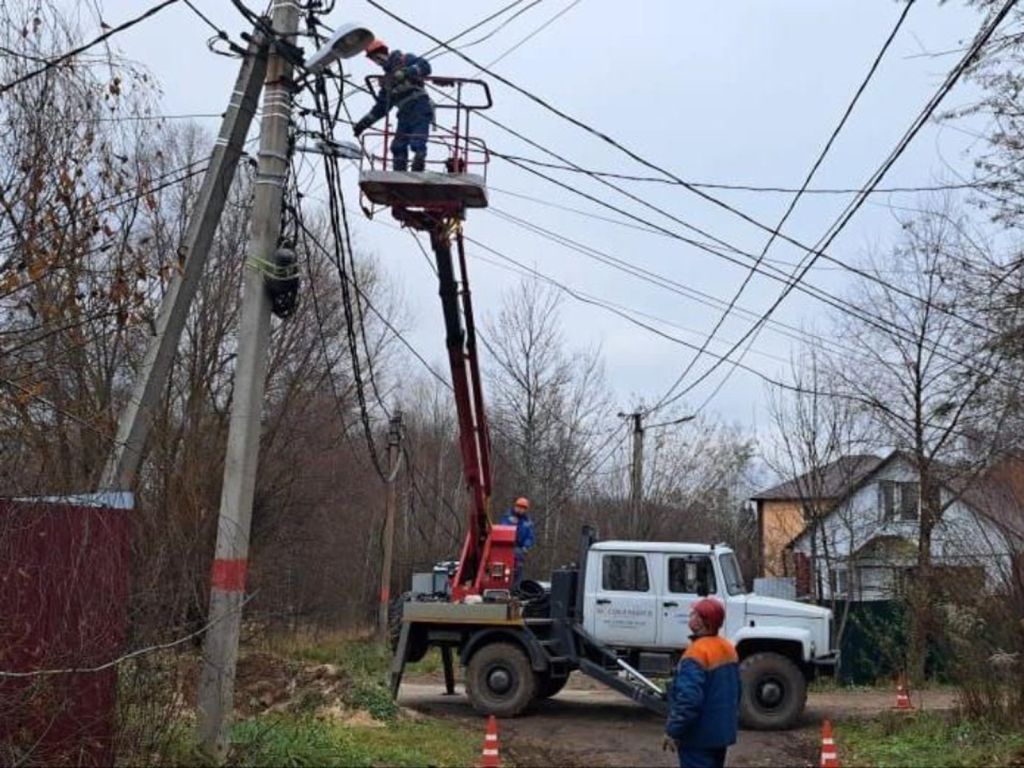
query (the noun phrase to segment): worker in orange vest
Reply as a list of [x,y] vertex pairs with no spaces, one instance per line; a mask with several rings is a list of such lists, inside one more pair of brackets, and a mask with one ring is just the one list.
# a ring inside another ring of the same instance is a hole
[[712,598],[704,598],[694,603],[689,615],[691,643],[681,658],[669,691],[669,714],[666,722],[664,747],[677,750],[681,768],[723,768],[728,747],[736,742],[741,689],[738,654],[732,643],[718,634],[725,620],[725,610],[722,603]]

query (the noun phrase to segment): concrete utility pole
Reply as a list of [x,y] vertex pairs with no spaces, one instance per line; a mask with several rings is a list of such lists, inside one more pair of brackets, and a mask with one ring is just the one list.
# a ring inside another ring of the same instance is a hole
[[390,420],[388,443],[388,460],[389,474],[387,480],[386,509],[383,539],[383,555],[380,586],[380,600],[378,620],[378,629],[381,640],[388,640],[388,627],[393,555],[396,506],[396,481],[401,462],[402,413],[397,410]]
[[212,241],[230,189],[259,98],[267,68],[267,42],[258,32],[249,45],[206,172],[193,215],[178,255],[180,271],[174,272],[157,317],[154,336],[149,345],[130,398],[120,418],[115,444],[105,466],[99,485],[100,491],[128,491],[132,488],[152,421],[153,413],[160,400],[190,307],[198,288]]
[[686,423],[695,419],[697,415],[689,415],[673,420],[644,427],[643,423],[644,413],[639,409],[632,413],[618,413],[619,417],[631,419],[633,424],[632,435],[632,459],[630,481],[630,500],[629,533],[630,538],[635,539],[648,535],[641,528],[643,501],[643,440],[645,431]]
[[[228,728],[232,705],[242,607],[247,573],[249,537],[254,493],[272,307],[265,288],[263,265],[273,263],[280,236],[283,197],[288,168],[288,139],[292,97],[292,66],[273,46],[267,67],[257,179],[250,229],[249,258],[245,266],[244,295],[239,334],[239,343],[214,564],[212,569],[209,618],[210,628],[205,637],[203,665],[198,692],[198,732],[201,749],[220,764],[225,761],[229,745]],[[299,20],[299,6],[292,0],[274,0],[271,25],[277,34],[293,43]]]
[[633,420],[632,444],[631,491],[629,532],[631,538],[637,538],[640,534],[639,528],[641,519],[643,499],[643,439],[644,429],[642,424],[643,414],[639,410],[627,416]]

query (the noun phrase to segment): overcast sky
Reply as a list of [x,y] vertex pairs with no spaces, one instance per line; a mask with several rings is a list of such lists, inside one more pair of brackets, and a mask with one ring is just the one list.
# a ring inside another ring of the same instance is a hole
[[[905,6],[891,0],[653,0],[543,0],[465,54],[489,64],[529,35],[536,34],[494,66],[495,71],[680,177],[693,182],[799,187]],[[492,210],[470,213],[466,234],[586,294],[647,315],[643,320],[689,343],[700,343],[718,319],[719,311],[624,274],[516,227],[497,215],[510,213],[701,292],[729,300],[748,271],[672,238],[582,216],[554,205],[612,218],[618,215],[496,159],[488,170]],[[960,2],[918,1],[812,186],[845,188],[861,186],[896,144],[956,61],[956,55],[923,56],[969,43],[981,20]],[[163,85],[163,113],[221,113],[228,99],[238,62],[207,52],[208,28],[182,3],[116,38],[122,53],[147,65]],[[601,346],[610,383],[623,408],[656,402],[691,360],[694,351],[644,330],[605,310],[564,298],[564,335],[571,347]],[[415,244],[383,215],[378,221],[357,220],[359,241],[373,252],[409,304],[410,342],[443,368],[443,338],[434,278]],[[653,171],[494,81],[494,118],[583,167],[647,176]],[[934,125],[924,128],[881,186],[918,186],[951,181],[970,170],[971,152],[980,142],[963,131]],[[629,183],[630,192],[742,250],[759,253],[768,235],[676,185]],[[898,229],[891,206],[913,206],[921,201],[915,194],[897,193],[873,197],[836,241],[829,253],[848,264],[894,240]],[[389,0],[387,8],[437,37],[448,38],[507,4],[509,0],[461,2]],[[765,428],[764,384],[751,373],[737,370],[706,408],[750,427]],[[341,1],[327,22],[362,21],[394,47],[418,53],[433,44],[360,0]],[[814,243],[824,234],[851,198],[810,194],[802,199],[784,231],[801,242]],[[470,263],[478,316],[484,323],[517,277],[505,269],[474,258]],[[775,226],[792,196],[760,192],[712,191],[715,195],[757,220]],[[760,335],[744,363],[770,375],[783,375],[794,341],[770,328]],[[566,173],[557,178],[678,233],[688,234],[680,225],[590,181]],[[805,295],[793,292],[773,317],[792,326],[825,327],[824,306]],[[549,160],[540,151],[481,121],[477,133],[496,151]],[[235,37],[247,26],[227,0],[194,0],[194,4]],[[776,299],[781,285],[757,275],[738,304],[759,313]],[[849,288],[849,274],[821,261],[807,281],[837,295]],[[140,12],[141,0],[102,0],[104,20],[114,25]],[[750,319],[733,314],[710,349],[721,354],[750,326]],[[716,389],[728,365],[693,390],[686,404],[695,409]],[[435,74],[470,75],[471,65],[450,54],[435,61]],[[777,240],[768,257],[791,265],[803,257],[801,250]],[[973,89],[962,83],[943,106],[968,103]],[[357,193],[357,171],[350,166],[343,176],[353,200]],[[373,70],[361,56],[348,66],[360,78]],[[368,96],[352,97],[356,116],[369,107]],[[714,360],[704,356],[686,381],[691,381]],[[469,43],[496,26],[494,22],[458,42]],[[309,185],[312,198],[323,193],[316,179]],[[217,118],[201,120],[215,132]],[[487,253],[470,245],[473,256]]]

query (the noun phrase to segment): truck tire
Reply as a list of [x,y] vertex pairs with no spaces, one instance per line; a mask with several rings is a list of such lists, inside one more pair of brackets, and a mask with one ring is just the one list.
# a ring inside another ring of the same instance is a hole
[[558,694],[566,685],[569,679],[568,675],[560,678],[554,677],[546,673],[539,673],[537,676],[537,699],[541,699],[550,698]]
[[484,646],[475,652],[468,662],[465,681],[467,693],[474,708],[480,713],[502,717],[514,717],[524,710],[537,695],[537,681],[527,656],[520,646],[510,643],[492,643]]
[[744,728],[755,730],[784,730],[794,726],[803,712],[807,696],[806,679],[798,666],[788,658],[778,653],[764,652],[753,654],[742,661],[740,668],[742,691],[740,710],[740,721]]

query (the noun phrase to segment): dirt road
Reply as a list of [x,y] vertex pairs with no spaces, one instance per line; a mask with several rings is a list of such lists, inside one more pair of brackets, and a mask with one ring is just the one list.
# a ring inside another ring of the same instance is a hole
[[[677,766],[675,755],[661,751],[662,719],[608,689],[574,689],[570,688],[521,717],[500,722],[499,740],[518,766]],[[793,731],[772,733],[743,731],[737,744],[730,750],[728,765],[768,768],[819,765],[818,739],[821,720],[872,714],[892,707],[893,694],[872,691],[854,692],[837,691],[810,694],[802,728]],[[432,715],[479,722],[461,691],[450,697],[443,695],[443,684],[418,682],[403,685],[400,700],[401,705]],[[927,709],[948,709],[954,705],[953,695],[945,690],[925,693],[915,704]]]

